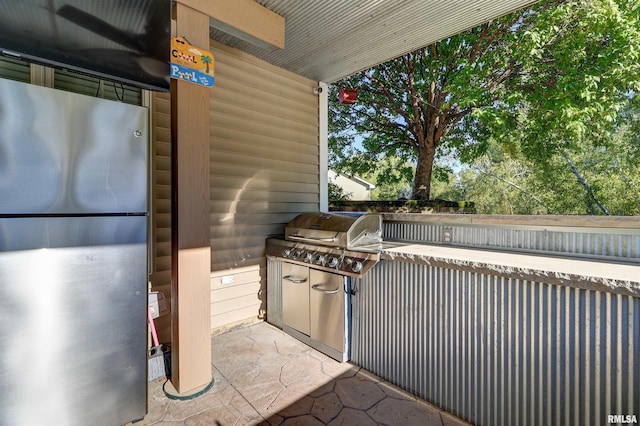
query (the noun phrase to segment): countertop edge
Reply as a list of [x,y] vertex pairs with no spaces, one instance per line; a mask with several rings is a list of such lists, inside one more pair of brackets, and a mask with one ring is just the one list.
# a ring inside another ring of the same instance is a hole
[[544,256],[509,252],[424,244],[409,244],[396,247],[382,249],[381,259],[389,261],[402,261],[452,269],[461,269],[467,271],[559,285],[582,289],[607,292],[640,298],[640,265],[561,257]]

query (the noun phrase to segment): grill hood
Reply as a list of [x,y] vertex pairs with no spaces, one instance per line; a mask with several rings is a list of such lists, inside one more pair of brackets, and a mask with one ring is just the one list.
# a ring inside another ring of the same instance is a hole
[[289,222],[285,229],[285,236],[286,240],[351,249],[356,249],[361,246],[382,243],[382,219],[380,215],[375,213],[370,213],[359,215],[350,215],[316,212],[302,213]]

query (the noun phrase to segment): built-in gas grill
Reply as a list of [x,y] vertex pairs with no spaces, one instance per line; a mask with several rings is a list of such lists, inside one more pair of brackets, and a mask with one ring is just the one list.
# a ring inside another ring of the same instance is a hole
[[278,288],[282,295],[282,326],[284,331],[311,346],[340,361],[347,361],[350,356],[350,346],[352,277],[361,277],[378,263],[382,234],[382,220],[379,214],[347,215],[314,212],[300,214],[286,225],[284,238],[271,238],[267,240],[267,255],[270,260],[276,260],[282,272],[273,282],[267,282],[268,290]]
[[380,247],[382,240],[382,220],[379,214],[367,214],[350,216],[339,214],[317,213],[304,213],[297,216],[286,226],[284,239],[274,238],[267,240],[267,255],[284,259],[291,262],[305,264],[313,268],[355,277],[360,277],[373,267],[378,262]]

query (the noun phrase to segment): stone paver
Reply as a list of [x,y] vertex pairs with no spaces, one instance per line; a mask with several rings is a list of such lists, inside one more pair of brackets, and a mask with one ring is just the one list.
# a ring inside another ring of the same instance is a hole
[[300,416],[301,417],[290,418],[283,421],[282,426],[323,426],[324,424],[314,417],[310,415]]
[[362,377],[350,377],[352,378],[340,379],[336,382],[335,391],[344,406],[362,410],[366,410],[372,407],[386,397],[385,393],[377,384]]
[[469,424],[409,394],[374,375],[349,363],[340,363],[290,337],[278,329],[266,323],[261,323],[212,337],[212,370],[215,383],[209,392],[192,400],[182,401],[168,399],[162,390],[163,380],[149,383],[148,416],[132,426],[188,425],[250,425],[273,426],[342,425],[461,426]]
[[367,412],[373,420],[378,424],[397,424],[405,426],[414,426],[441,425],[442,423],[439,410],[433,407],[407,400],[399,400],[391,398],[386,398]]
[[356,425],[361,426],[376,426],[376,423],[363,411],[345,407],[340,413],[337,418],[327,424],[331,426],[352,426]]
[[443,426],[464,426],[468,425],[468,423],[450,413],[442,411],[441,415]]
[[326,424],[336,417],[337,417],[343,407],[342,403],[338,397],[334,392],[330,392],[315,399],[312,405],[311,414]]

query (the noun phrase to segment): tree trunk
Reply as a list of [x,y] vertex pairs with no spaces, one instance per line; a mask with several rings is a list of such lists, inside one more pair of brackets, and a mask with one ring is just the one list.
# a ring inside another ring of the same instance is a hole
[[414,183],[412,199],[417,200],[430,200],[431,180],[435,153],[435,149],[431,147],[422,147],[418,153],[418,159],[414,181]]

